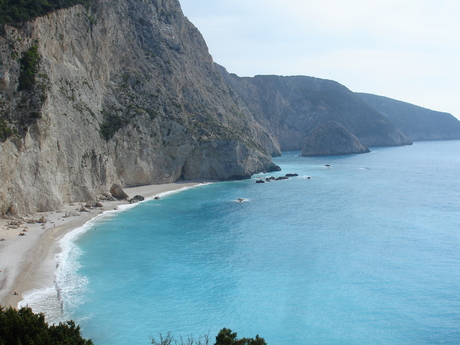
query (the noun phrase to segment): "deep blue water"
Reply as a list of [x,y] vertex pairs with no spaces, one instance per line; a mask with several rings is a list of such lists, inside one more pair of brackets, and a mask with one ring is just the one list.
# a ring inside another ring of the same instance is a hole
[[[273,176],[297,172],[300,176],[285,180],[257,185],[254,178],[246,181],[218,183],[202,186],[149,202],[99,220],[77,240],[73,253],[80,257],[66,268],[78,271],[61,284],[66,315],[82,323],[84,337],[91,337],[96,345],[149,345],[149,336],[170,331],[177,336],[198,335],[209,332],[212,339],[222,327],[232,328],[241,337],[262,336],[271,345],[340,344],[460,344],[460,141],[438,142],[419,142],[412,146],[389,148],[374,148],[370,154],[345,156],[307,158],[298,156],[299,152],[286,152],[274,161],[284,169]],[[239,198],[246,198],[246,202],[235,202]]]

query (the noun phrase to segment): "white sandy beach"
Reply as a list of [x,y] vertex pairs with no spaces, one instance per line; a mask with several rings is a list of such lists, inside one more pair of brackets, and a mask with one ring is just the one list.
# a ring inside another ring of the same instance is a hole
[[[52,286],[56,267],[55,257],[60,251],[58,241],[66,234],[73,230],[82,226],[93,218],[105,211],[113,210],[119,205],[128,204],[128,201],[101,201],[103,208],[91,208],[88,212],[78,212],[86,202],[69,204],[57,211],[41,213],[28,218],[38,219],[43,216],[47,223],[23,223],[18,226],[12,226],[10,220],[0,219],[0,306],[6,307],[8,306],[17,307],[26,292]],[[201,183],[194,181],[126,188],[125,191],[131,198],[136,195],[141,195],[147,198],[174,191],[184,188],[192,187]]]

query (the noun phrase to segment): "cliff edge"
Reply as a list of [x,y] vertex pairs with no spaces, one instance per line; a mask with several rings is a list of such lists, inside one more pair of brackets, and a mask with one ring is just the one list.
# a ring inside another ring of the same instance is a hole
[[215,67],[201,34],[183,15],[178,0],[129,1],[96,0],[89,6],[78,5],[52,12],[28,22],[12,25],[4,25],[0,39],[0,214],[19,214],[57,209],[65,202],[88,200],[109,189],[113,182],[128,186],[194,179],[216,179],[221,180],[246,178],[254,173],[273,169],[270,153],[280,153],[278,144],[271,134],[258,124],[238,97],[234,96]]

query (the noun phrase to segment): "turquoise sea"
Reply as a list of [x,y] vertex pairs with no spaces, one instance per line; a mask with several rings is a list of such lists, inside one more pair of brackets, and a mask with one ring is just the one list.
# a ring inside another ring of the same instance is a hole
[[[312,158],[300,157],[298,152],[286,152],[274,161],[283,168],[283,172],[255,176],[250,180],[209,184],[139,204],[135,207],[101,217],[63,242],[65,249],[56,279],[65,318],[72,318],[82,325],[83,335],[92,339],[96,345],[149,345],[149,337],[170,332],[177,337],[209,333],[212,339],[222,327],[232,328],[241,337],[263,336],[269,345],[344,344],[460,344],[460,141],[417,142],[411,147],[373,148],[370,154]],[[262,184],[254,183],[258,177],[279,176],[297,172],[298,177]]]

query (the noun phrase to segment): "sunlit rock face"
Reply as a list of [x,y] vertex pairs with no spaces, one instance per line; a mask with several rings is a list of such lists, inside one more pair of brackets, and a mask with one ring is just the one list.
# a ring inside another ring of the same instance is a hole
[[[194,179],[228,179],[249,177],[253,173],[272,169],[271,154],[280,154],[279,146],[272,134],[255,121],[251,113],[238,96],[233,94],[216,68],[200,33],[183,15],[178,0],[135,1],[131,0],[97,0],[88,8],[79,5],[52,13],[15,27],[7,25],[0,39],[0,107],[4,136],[0,136],[0,213],[24,213],[57,209],[65,202],[92,199],[115,183],[126,186]],[[39,56],[34,67],[34,83],[31,88],[19,90],[22,55],[35,49]]]
[[257,120],[267,128],[278,141],[282,150],[301,150],[305,141],[318,126],[328,121],[335,121],[340,123],[366,146],[395,146],[411,144],[411,140],[395,127],[393,123],[385,116],[365,102],[357,95],[344,86],[334,81],[304,76],[278,76],[272,75],[241,78],[233,74],[229,74],[222,66],[219,70],[234,92],[242,98]]
[[302,156],[315,156],[340,155],[366,153],[370,152],[368,148],[361,144],[358,138],[349,132],[344,126],[337,122],[333,121],[328,121],[315,129],[305,143],[302,150]]
[[428,140],[453,140],[460,139],[460,121],[451,114],[428,109],[405,102],[371,94],[359,93],[358,95],[368,104],[384,115],[402,132],[413,141]]

